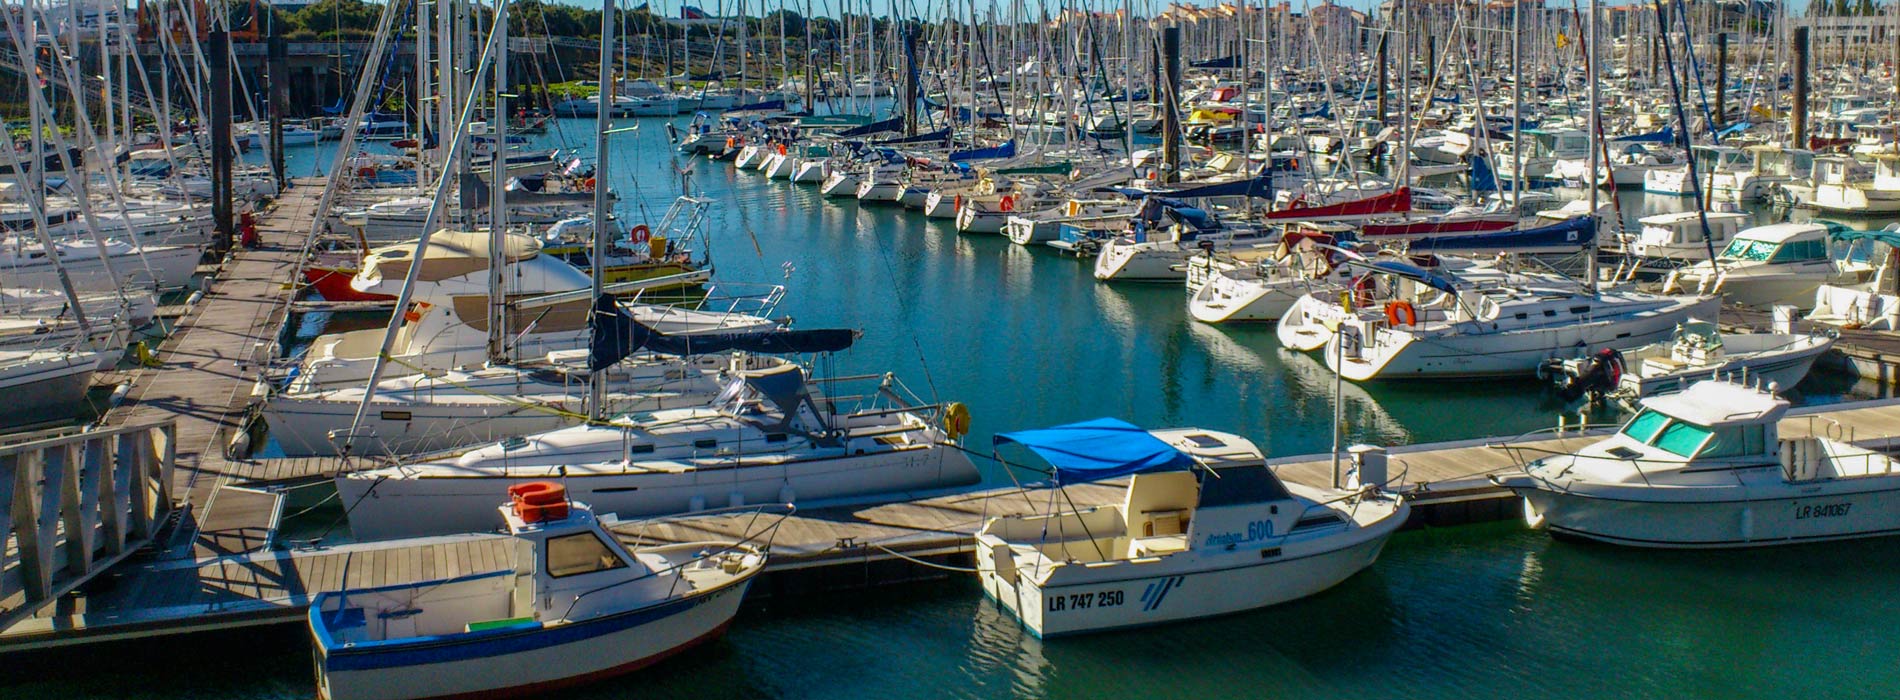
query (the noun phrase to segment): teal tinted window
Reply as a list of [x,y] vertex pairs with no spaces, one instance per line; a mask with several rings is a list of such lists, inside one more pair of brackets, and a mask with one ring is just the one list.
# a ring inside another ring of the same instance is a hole
[[1623,434],[1645,444],[1649,442],[1668,419],[1663,414],[1646,410],[1628,422],[1623,430]]
[[1692,424],[1673,420],[1657,436],[1652,444],[1661,449],[1682,457],[1691,457],[1711,433],[1709,429]]
[[1753,261],[1766,261],[1776,252],[1777,244],[1761,241],[1745,239],[1736,239],[1727,247],[1719,257],[1730,259]]

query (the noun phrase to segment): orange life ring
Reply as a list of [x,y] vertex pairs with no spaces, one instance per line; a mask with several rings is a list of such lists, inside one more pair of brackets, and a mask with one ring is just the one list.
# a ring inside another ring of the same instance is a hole
[[631,237],[634,242],[638,244],[642,244],[647,243],[650,239],[650,228],[644,224],[640,224],[633,227],[630,232]]
[[598,184],[595,178],[590,177],[580,181],[580,189],[586,192],[593,192]]
[[376,168],[372,166],[362,166],[357,169],[356,174],[358,178],[370,178],[375,176],[376,172]]
[[1414,326],[1417,322],[1417,314],[1414,305],[1408,301],[1399,300],[1387,303],[1385,307],[1385,314],[1389,325],[1396,326]]
[[1015,199],[1013,195],[1006,195],[1001,200],[999,206],[1001,212],[1012,212],[1015,204]]

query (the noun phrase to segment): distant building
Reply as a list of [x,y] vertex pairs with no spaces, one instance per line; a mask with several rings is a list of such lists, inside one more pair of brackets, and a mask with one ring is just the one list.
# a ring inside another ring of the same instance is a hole
[[1875,15],[1871,16],[1810,16],[1790,18],[1790,27],[1810,26],[1810,40],[1815,47],[1835,46],[1860,47],[1884,44],[1891,47],[1893,42],[1900,39],[1895,35],[1894,18],[1890,15]]

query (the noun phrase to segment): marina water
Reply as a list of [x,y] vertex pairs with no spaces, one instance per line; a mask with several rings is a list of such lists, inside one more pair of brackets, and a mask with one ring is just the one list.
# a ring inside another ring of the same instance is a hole
[[[1882,697],[1900,692],[1900,666],[1890,662],[1900,604],[1882,592],[1900,561],[1900,542],[1892,539],[1736,552],[1677,553],[1572,544],[1508,522],[1401,532],[1372,569],[1321,595],[1265,610],[1208,621],[1042,642],[981,596],[973,577],[873,591],[752,603],[722,641],[645,672],[573,693],[581,698],[1098,698]],[[897,206],[863,205],[715,162],[675,155],[658,120],[645,119],[637,131],[615,135],[611,180],[621,198],[618,216],[632,223],[655,221],[683,186],[716,202],[700,245],[710,247],[718,281],[784,283],[788,295],[777,311],[803,328],[848,327],[865,332],[853,349],[819,361],[818,374],[891,373],[923,398],[967,403],[975,417],[970,449],[987,455],[992,433],[1113,415],[1150,427],[1190,425],[1240,433],[1275,456],[1322,453],[1332,446],[1335,382],[1318,358],[1279,349],[1270,328],[1215,328],[1190,321],[1180,286],[1098,284],[1082,262],[994,235],[967,235]],[[1533,380],[1344,385],[1346,441],[1388,445],[1510,435],[1556,426],[1562,406]],[[310,696],[308,642],[283,633],[212,663],[140,663],[0,689],[12,697],[297,698]],[[1818,370],[1794,392],[1798,402],[1831,402],[1855,393],[1855,378]],[[565,120],[536,143],[591,154],[591,120]],[[1625,193],[1625,218],[1684,209],[1689,201]],[[291,175],[311,175],[330,161],[329,144],[291,149]],[[1002,467],[984,464],[990,483],[1010,483]]]

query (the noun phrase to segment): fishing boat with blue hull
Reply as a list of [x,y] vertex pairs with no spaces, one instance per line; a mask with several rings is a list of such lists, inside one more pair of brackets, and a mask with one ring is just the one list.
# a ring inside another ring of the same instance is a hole
[[1407,502],[1386,493],[1383,454],[1372,448],[1358,463],[1355,479],[1363,488],[1323,489],[1282,482],[1250,441],[1235,435],[1191,428],[1148,431],[1113,418],[998,435],[995,443],[1018,443],[1052,464],[1059,485],[1130,476],[1122,505],[990,519],[977,534],[976,567],[986,594],[1018,617],[1032,634],[1046,637],[1172,622],[1250,610],[1295,600],[1326,590],[1371,565],[1410,512]]
[[1789,544],[1900,533],[1900,466],[1891,458],[1856,445],[1837,426],[1811,425],[1806,437],[1780,437],[1779,425],[1790,404],[1766,388],[1714,380],[1697,383],[1683,392],[1642,399],[1641,410],[1615,434],[1574,453],[1534,454],[1534,448],[1506,443],[1499,447],[1519,452],[1519,473],[1496,475],[1491,480],[1524,498],[1526,523],[1557,534],[1629,546],[1660,548],[1725,548]]
[[[406,700],[416,698],[523,697],[638,670],[719,636],[728,627],[749,585],[766,561],[764,537],[751,535],[741,542],[692,543],[630,548],[611,534],[585,503],[569,502],[560,484],[539,481],[510,488],[510,502],[499,509],[516,544],[512,569],[482,574],[395,586],[318,593],[307,615],[314,643],[318,696],[327,700]],[[764,534],[777,527],[773,518]]]

